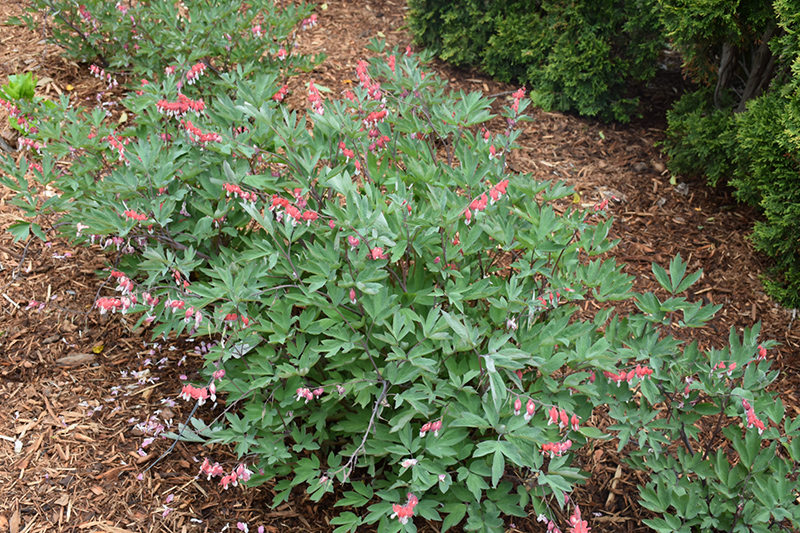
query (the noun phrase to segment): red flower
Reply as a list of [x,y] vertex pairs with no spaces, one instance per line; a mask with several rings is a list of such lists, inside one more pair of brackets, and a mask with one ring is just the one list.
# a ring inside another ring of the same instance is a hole
[[554,424],[558,424],[559,418],[559,413],[558,409],[554,406],[548,410],[549,419],[548,424],[549,425]]
[[570,533],[589,533],[591,529],[588,525],[588,522],[581,519],[581,514],[580,510],[578,506],[576,506],[573,515],[569,519],[569,523],[571,527],[569,529]]
[[408,503],[404,505],[394,504],[392,507],[393,513],[390,518],[398,517],[400,524],[406,524],[410,518],[414,515],[414,508],[418,503],[418,498],[411,493],[407,493]]
[[535,410],[535,405],[531,398],[529,399],[526,406],[526,413],[524,416],[525,420],[528,421],[531,419],[534,414]]

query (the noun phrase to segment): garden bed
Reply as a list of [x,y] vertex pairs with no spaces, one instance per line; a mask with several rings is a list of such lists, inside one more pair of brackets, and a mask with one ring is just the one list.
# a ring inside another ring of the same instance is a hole
[[[154,344],[143,329],[131,331],[132,318],[102,317],[92,307],[103,282],[93,274],[109,264],[100,247],[77,248],[64,241],[17,243],[5,232],[0,237],[0,396],[7,403],[0,415],[0,531],[20,532],[69,531],[217,531],[246,522],[253,532],[261,524],[268,531],[330,531],[333,498],[314,503],[301,491],[274,510],[269,506],[274,493],[269,484],[255,489],[221,491],[217,485],[195,477],[209,449],[181,441],[167,457],[155,463],[172,441],[159,439],[142,448],[155,423],[173,428],[187,417],[191,408],[177,398],[183,375],[193,378],[202,361],[200,339]],[[665,265],[678,252],[688,261],[690,272],[702,268],[706,272],[687,297],[724,306],[710,326],[691,332],[703,347],[725,345],[731,325],[738,329],[763,321],[761,337],[782,343],[770,353],[782,375],[775,384],[792,418],[800,413],[797,395],[800,333],[790,311],[779,308],[763,292],[757,277],[766,265],[746,240],[757,215],[749,208],[735,203],[724,188],[712,189],[701,183],[671,183],[656,144],[662,139],[667,98],[680,81],[665,75],[664,86],[654,87],[645,118],[622,127],[534,109],[532,122],[524,123],[519,149],[508,162],[513,171],[529,172],[537,179],[564,179],[574,185],[586,207],[611,198],[612,236],[622,241],[612,253],[636,279],[636,291],[658,291],[650,263]],[[336,94],[354,85],[356,62],[370,53],[364,47],[373,37],[384,37],[390,46],[409,44],[402,1],[330,1],[318,7],[319,25],[301,38],[299,52],[325,52],[329,58],[311,73],[291,80],[287,106],[306,109],[305,84],[310,77]],[[573,493],[594,531],[648,531],[640,520],[652,514],[637,504],[636,486],[645,480],[619,462],[615,442],[578,452],[579,466],[593,476]],[[104,87],[86,68],[59,57],[57,47],[43,44],[42,37],[23,28],[4,26],[0,54],[0,83],[9,75],[33,70],[40,80],[38,94],[53,97],[67,93],[75,102],[90,101]],[[480,90],[504,103],[515,88],[474,73],[434,65],[455,89]],[[0,227],[6,228],[20,215],[7,202],[11,192],[0,188]],[[542,531],[534,516],[508,520],[507,531]],[[0,0],[0,19],[19,14],[18,1]],[[235,455],[217,446],[213,451],[217,460]],[[10,131],[2,131],[6,144],[15,144]],[[140,482],[136,477],[148,466],[151,473]],[[207,420],[213,416],[206,405],[199,413]]]

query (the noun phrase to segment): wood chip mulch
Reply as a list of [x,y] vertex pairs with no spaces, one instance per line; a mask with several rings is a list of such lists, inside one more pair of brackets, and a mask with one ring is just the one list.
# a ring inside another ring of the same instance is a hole
[[[136,478],[172,444],[161,432],[177,430],[192,408],[177,398],[183,373],[191,379],[202,362],[198,343],[182,339],[157,345],[127,317],[101,318],[91,306],[104,281],[94,274],[114,261],[113,251],[74,247],[65,241],[15,243],[5,231],[0,236],[0,397],[6,406],[0,413],[0,532],[21,533],[66,532],[217,532],[243,521],[253,532],[262,524],[267,532],[332,531],[333,498],[315,504],[301,492],[274,510],[270,505],[273,493],[269,486],[221,491],[215,483],[195,478],[204,457],[235,466],[237,457],[227,449],[182,442],[140,479]],[[751,208],[734,203],[729,190],[680,179],[674,186],[656,144],[663,139],[665,109],[682,89],[679,75],[665,73],[643,91],[648,116],[629,125],[610,125],[562,114],[535,110],[519,141],[522,147],[509,160],[510,167],[540,179],[564,179],[575,186],[586,206],[612,196],[613,236],[622,240],[613,255],[626,264],[625,271],[636,278],[636,290],[658,292],[649,264],[654,260],[664,266],[676,253],[706,273],[687,298],[725,306],[711,325],[691,333],[703,347],[723,346],[731,326],[739,330],[761,320],[763,338],[777,339],[782,345],[770,353],[782,375],[775,385],[792,417],[800,413],[798,396],[800,333],[791,311],[780,308],[764,294],[758,278],[770,261],[756,253],[746,238],[758,216]],[[338,93],[351,85],[357,60],[370,55],[364,46],[376,36],[403,48],[412,41],[405,28],[406,6],[399,0],[330,0],[318,6],[319,26],[299,36],[299,52],[326,52],[328,59],[307,76],[292,80],[287,104],[304,110],[308,77]],[[593,477],[573,494],[594,532],[647,532],[641,520],[651,515],[637,504],[636,487],[647,478],[622,464],[614,442],[579,452],[577,462]],[[56,46],[44,44],[43,35],[5,24],[0,39],[0,84],[11,74],[32,71],[40,78],[39,95],[53,97],[67,93],[76,103],[91,100],[102,87],[85,66],[60,58]],[[458,70],[437,62],[433,67],[457,89],[478,90],[497,97],[498,106],[515,87],[497,82],[476,71]],[[7,228],[20,214],[9,203],[11,192],[0,187],[0,228]],[[534,516],[507,520],[507,531],[544,531]],[[0,20],[20,14],[21,4],[16,0],[0,0]],[[0,114],[0,141],[15,148],[16,138]],[[208,421],[217,414],[205,405],[197,415]],[[434,526],[417,523],[423,531],[436,531]]]

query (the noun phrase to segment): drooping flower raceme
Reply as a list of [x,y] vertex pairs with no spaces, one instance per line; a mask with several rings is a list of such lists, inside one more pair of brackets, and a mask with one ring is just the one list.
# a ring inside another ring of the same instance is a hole
[[576,504],[575,510],[568,520],[570,525],[569,530],[570,533],[589,533],[591,529],[588,525],[588,521],[582,520],[580,509]]
[[405,505],[393,504],[392,508],[393,512],[390,518],[397,518],[401,524],[406,524],[413,515],[414,513],[414,508],[418,503],[418,498],[411,493],[407,493],[408,501]]

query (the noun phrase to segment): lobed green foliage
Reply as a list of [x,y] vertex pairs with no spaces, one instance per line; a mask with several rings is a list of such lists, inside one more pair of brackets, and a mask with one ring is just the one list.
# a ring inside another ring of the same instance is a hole
[[[660,515],[648,524],[657,531],[775,531],[800,521],[796,480],[800,458],[800,418],[790,419],[768,386],[777,378],[767,355],[774,342],[758,342],[758,327],[731,333],[727,349],[703,351],[672,336],[705,325],[720,308],[682,297],[701,277],[677,256],[666,269],[653,264],[653,275],[668,296],[632,293],[631,280],[616,262],[597,258],[612,249],[607,200],[590,209],[580,208],[570,187],[510,172],[505,163],[530,103],[519,90],[502,106],[503,130],[491,131],[491,100],[477,93],[454,93],[415,56],[374,44],[379,59],[357,65],[358,86],[341,98],[323,101],[320,88],[309,82],[311,110],[305,115],[283,106],[282,63],[251,61],[195,76],[197,63],[185,62],[128,89],[122,102],[128,121],[109,120],[104,111],[76,109],[65,96],[57,103],[16,101],[22,117],[35,124],[24,144],[32,148],[26,157],[0,159],[0,182],[11,189],[25,217],[9,229],[16,239],[47,238],[49,232],[117,248],[118,255],[105,273],[119,286],[95,303],[100,310],[137,314],[154,336],[187,334],[217,341],[205,355],[204,382],[184,384],[183,398],[226,402],[212,422],[193,417],[175,437],[231,445],[242,459],[239,465],[200,468],[208,477],[227,472],[220,485],[274,483],[276,505],[304,490],[313,501],[338,493],[337,507],[350,507],[331,520],[339,533],[375,526],[381,532],[416,531],[415,520],[437,521],[441,530],[503,531],[509,517],[543,514],[551,530],[562,509],[572,513],[570,527],[586,527],[576,503],[564,497],[588,476],[573,460],[598,439],[616,438],[624,460],[650,477],[640,488],[641,503]],[[588,424],[595,409],[603,409],[616,422],[604,431]],[[611,304],[631,299],[638,310],[620,317]],[[62,193],[43,199],[45,186]],[[711,435],[700,435],[699,427],[715,427]],[[166,113],[180,102],[193,107]]]
[[[263,68],[278,70],[287,66],[306,70],[323,59],[322,55],[315,58],[290,54],[286,61],[276,56],[281,47],[291,52],[296,23],[311,14],[311,7],[302,2],[279,5],[269,0],[255,0],[245,4],[237,0],[221,0],[210,3],[202,0],[187,0],[183,2],[111,2],[100,0],[83,0],[79,3],[70,3],[57,0],[32,0],[28,10],[43,17],[49,39],[63,48],[64,54],[75,61],[98,64],[100,68],[151,79],[163,74],[167,67],[205,61],[208,67],[224,72],[238,66],[251,73],[257,63]],[[31,13],[10,21],[37,28],[37,20]]]
[[457,65],[477,65],[490,75],[504,81],[515,81],[530,85],[533,102],[547,109],[570,111],[607,120],[627,121],[636,114],[637,98],[630,95],[632,85],[649,80],[656,72],[658,55],[663,45],[655,0],[589,0],[574,2],[546,0],[534,3],[516,0],[458,2],[449,0],[410,0],[410,27],[419,42],[429,47],[442,58]]

